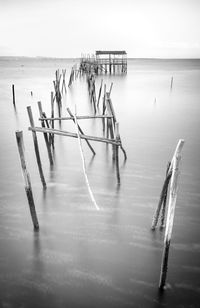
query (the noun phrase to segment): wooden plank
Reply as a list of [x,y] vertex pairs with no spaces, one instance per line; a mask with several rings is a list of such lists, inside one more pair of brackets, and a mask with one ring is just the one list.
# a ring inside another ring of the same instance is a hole
[[[27,129],[33,132],[38,132],[45,133],[43,132],[50,133],[57,135],[66,136],[74,138],[78,138],[77,134],[76,133],[66,132],[68,131],[63,131],[55,129],[36,127],[30,127]],[[100,137],[97,137],[85,135],[80,134],[80,138],[84,139],[88,139],[88,140],[100,142],[104,143],[111,144],[115,145],[118,144],[114,139],[108,139]]]

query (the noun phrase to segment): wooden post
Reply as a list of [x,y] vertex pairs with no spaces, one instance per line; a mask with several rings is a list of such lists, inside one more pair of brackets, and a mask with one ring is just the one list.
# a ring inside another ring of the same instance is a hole
[[173,225],[177,195],[178,182],[179,170],[180,159],[181,159],[180,153],[182,149],[184,144],[184,140],[179,140],[178,144],[176,148],[175,153],[172,160],[172,167],[169,169],[172,169],[172,174],[170,183],[169,196],[169,201],[167,217],[165,235],[164,242],[164,246],[162,259],[160,276],[159,285],[159,290],[163,290],[166,281],[168,265],[168,261],[169,251],[171,239]]
[[[166,205],[167,201],[168,189],[168,184],[166,190],[166,191],[164,195],[162,210],[161,215],[161,220],[160,229],[163,229],[165,225],[165,217]],[[168,162],[166,172],[166,178],[168,173],[168,172],[170,168],[171,162]]]
[[[44,135],[44,137],[47,149],[49,160],[51,167],[53,164],[53,159],[51,151],[51,149],[49,141],[48,134],[46,133],[42,134]],[[40,101],[38,101],[38,107],[41,119],[42,118],[44,117],[43,114],[42,105]],[[43,121],[42,120],[41,124],[44,129],[45,127],[45,122]]]
[[[54,118],[54,103],[53,92],[51,92],[51,117]],[[52,134],[51,137],[51,143],[54,150],[54,134]],[[54,129],[54,119],[53,121],[52,119],[51,124],[52,129]]]
[[99,91],[98,99],[97,104],[97,108],[99,105],[99,103],[101,95],[102,87],[103,83],[103,79],[101,79],[101,83]]
[[14,84],[12,84],[12,90],[13,102],[14,108],[15,106],[15,93]]
[[173,84],[173,75],[171,78],[170,90],[172,90]]
[[[96,154],[93,148],[87,139],[85,139],[87,144],[88,144],[89,147],[93,154],[94,156]],[[69,108],[67,108],[67,110],[69,114],[72,118],[72,119],[75,124],[75,120],[74,116]],[[78,129],[81,134],[84,135],[84,134],[79,124],[77,122]]]
[[16,131],[16,137],[18,148],[21,163],[22,171],[25,183],[25,189],[29,205],[30,212],[33,224],[35,230],[37,230],[39,229],[39,225],[35,208],[31,185],[30,176],[27,170],[24,152],[23,136],[23,132],[21,131]]
[[[43,172],[42,167],[40,156],[38,143],[37,136],[35,131],[32,131],[33,140],[34,144],[35,151],[38,167],[41,180],[42,184],[44,189],[46,189],[46,184]],[[35,127],[32,113],[31,106],[28,106],[27,108],[30,124],[33,129]]]
[[171,177],[171,172],[169,172],[166,176],[162,189],[160,196],[159,202],[153,218],[152,223],[151,229],[154,230],[155,230],[155,229],[157,225],[160,213],[161,208],[166,194],[167,194],[168,185]]
[[117,178],[118,186],[120,183],[120,179],[119,164],[119,152],[120,141],[119,128],[119,124],[117,121],[115,127],[116,142],[118,142],[119,143],[117,146],[116,144],[115,154],[116,158],[115,156],[116,162],[116,170]]

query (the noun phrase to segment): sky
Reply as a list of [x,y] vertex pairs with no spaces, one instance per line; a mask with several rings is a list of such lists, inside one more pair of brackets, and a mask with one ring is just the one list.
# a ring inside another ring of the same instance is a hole
[[91,54],[98,50],[127,50],[128,57],[145,58],[200,58],[200,0],[0,0],[0,56],[36,56],[59,57],[80,57],[82,53],[87,54]]

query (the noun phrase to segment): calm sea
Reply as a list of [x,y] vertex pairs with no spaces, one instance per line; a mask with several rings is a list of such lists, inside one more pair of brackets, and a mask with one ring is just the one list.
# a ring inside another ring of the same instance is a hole
[[[7,308],[18,307],[22,308],[101,307],[155,307],[199,307],[200,297],[200,138],[199,130],[200,108],[200,60],[128,60],[128,75],[102,76],[97,77],[96,84],[98,91],[102,78],[108,89],[113,81],[111,97],[119,124],[122,143],[127,152],[128,159],[125,164],[122,153],[120,153],[121,186],[117,186],[115,168],[112,161],[112,148],[104,144],[91,142],[97,154],[93,157],[86,143],[82,142],[89,181],[100,211],[96,210],[89,196],[82,168],[82,163],[77,139],[55,136],[54,168],[50,168],[43,135],[38,133],[39,146],[43,167],[48,189],[43,191],[38,172],[31,133],[28,129],[29,123],[26,107],[31,105],[35,122],[39,127],[37,101],[41,101],[45,114],[50,115],[50,93],[53,89],[56,69],[66,69],[66,83],[68,83],[71,66],[79,61],[75,59],[0,58],[0,144],[1,148],[0,167],[0,307]],[[157,229],[154,233],[150,230],[152,218],[159,199],[167,164],[171,158],[179,138],[186,139],[182,154],[181,170],[174,225],[170,250],[166,292],[161,295],[158,291],[158,285],[163,245],[164,231]],[[40,229],[37,233],[33,231],[21,170],[15,135],[15,130],[23,130],[27,166],[30,174]],[[78,115],[93,115],[93,110],[89,100],[86,81],[83,76],[75,81],[63,99],[62,114],[67,115],[66,108],[70,107],[73,112],[76,104]],[[103,136],[101,120],[81,120],[79,124],[87,135]],[[66,121],[61,124],[64,130],[75,132],[75,125]],[[13,108],[11,87],[15,83],[16,109]],[[98,111],[102,113],[102,97]],[[173,87],[170,91],[170,84],[173,75]]]

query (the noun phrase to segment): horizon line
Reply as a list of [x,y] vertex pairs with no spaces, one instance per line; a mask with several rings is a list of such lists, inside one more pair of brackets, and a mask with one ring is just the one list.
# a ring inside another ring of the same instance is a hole
[[[0,58],[23,58],[46,59],[79,59],[82,57],[67,57],[49,56],[26,56],[8,55],[0,55]],[[189,58],[182,57],[184,58],[178,58],[156,57],[127,57],[127,59],[144,60],[200,60],[200,56],[199,58],[193,57]]]

